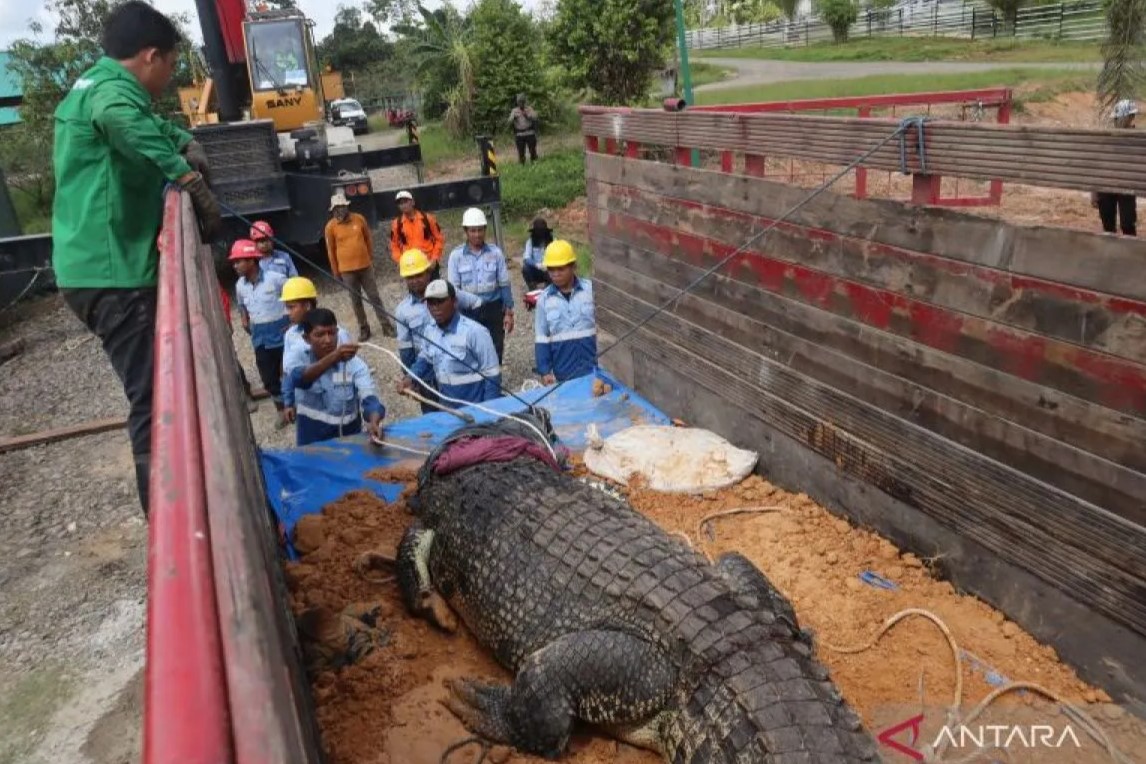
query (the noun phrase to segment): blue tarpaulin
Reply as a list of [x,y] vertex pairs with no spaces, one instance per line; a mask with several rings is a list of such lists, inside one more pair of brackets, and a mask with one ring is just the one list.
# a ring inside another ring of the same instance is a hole
[[[355,490],[368,489],[389,503],[398,498],[404,486],[370,479],[366,475],[371,471],[404,463],[419,467],[426,454],[462,423],[457,417],[443,412],[384,423],[384,438],[390,447],[374,447],[364,434],[291,449],[263,449],[260,453],[269,499],[289,538],[295,524],[304,515],[319,512],[326,505]],[[670,420],[656,408],[603,370],[597,373],[566,382],[542,402],[562,443],[572,452],[584,451],[587,427],[593,423],[602,439],[636,424],[671,424]],[[524,408],[520,400],[508,396],[481,404],[486,408],[502,413],[514,413]],[[552,388],[543,387],[516,395],[531,404]],[[593,382],[596,377],[612,387],[612,392],[600,397],[593,396]],[[469,407],[462,410],[481,422],[494,420],[494,415]]]

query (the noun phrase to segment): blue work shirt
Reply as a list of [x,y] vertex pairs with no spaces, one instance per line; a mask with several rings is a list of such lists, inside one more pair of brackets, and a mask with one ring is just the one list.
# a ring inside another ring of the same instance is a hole
[[543,264],[544,254],[546,246],[534,246],[531,238],[526,240],[523,255],[523,264],[532,266],[540,270],[546,270]]
[[290,325],[285,306],[279,299],[282,287],[288,277],[274,271],[264,271],[260,268],[258,280],[253,284],[244,277],[240,277],[236,287],[236,301],[242,310],[249,318],[252,342],[255,348],[275,349],[284,346],[284,333]]
[[592,282],[586,279],[577,278],[569,295],[565,295],[554,285],[549,285],[539,298],[535,312],[535,355],[537,372],[543,375],[553,373],[559,382],[592,373],[597,364],[597,330]]
[[[395,310],[397,329],[397,343],[401,362],[408,367],[412,366],[419,353],[427,327],[434,323],[424,299],[420,299],[409,293],[398,305]],[[456,295],[459,309],[466,311],[476,310],[482,306],[483,301],[471,293],[458,289]]]
[[447,265],[447,279],[459,290],[465,290],[479,298],[485,303],[501,301],[505,309],[512,309],[514,305],[508,269],[504,254],[497,246],[486,243],[479,252],[473,252],[467,243],[459,246],[451,252]]
[[308,348],[305,365],[294,367],[291,373],[291,383],[294,390],[296,418],[296,443],[300,446],[322,440],[341,437],[361,432],[363,416],[368,417],[376,413],[384,417],[385,409],[379,398],[368,366],[361,358],[355,357],[335,365],[312,383],[306,384],[303,379],[304,370],[318,360]]
[[299,275],[298,271],[290,256],[286,253],[280,250],[273,250],[272,253],[260,259],[260,267],[263,272],[274,271],[282,274],[288,278],[295,277]]
[[[301,325],[292,325],[284,335],[284,345],[282,391],[283,403],[288,407],[294,405],[292,370],[296,367],[309,365],[308,360],[310,352],[310,347],[304,337]],[[337,340],[338,345],[348,344],[352,341],[351,336],[345,329],[339,326]]]
[[499,362],[489,330],[476,322],[463,316],[458,312],[444,329],[433,322],[427,327],[424,344],[411,368],[417,378],[427,380],[431,372],[442,395],[472,403],[479,403],[500,397],[501,371]]

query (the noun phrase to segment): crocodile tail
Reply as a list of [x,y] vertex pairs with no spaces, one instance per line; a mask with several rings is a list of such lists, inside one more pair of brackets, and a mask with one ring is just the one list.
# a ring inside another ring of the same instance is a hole
[[845,702],[824,668],[812,655],[807,645],[798,641],[766,639],[744,649],[727,652],[700,674],[681,700],[680,711],[669,718],[662,732],[668,748],[667,761],[683,764],[762,764],[800,761],[810,764],[853,764],[878,760],[877,748],[857,715]]

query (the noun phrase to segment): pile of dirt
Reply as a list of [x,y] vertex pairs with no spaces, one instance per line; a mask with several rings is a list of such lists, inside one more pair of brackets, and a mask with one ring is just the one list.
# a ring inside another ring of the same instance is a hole
[[[793,603],[802,626],[814,631],[818,653],[846,698],[874,732],[903,719],[888,716],[906,707],[942,708],[950,704],[956,686],[951,646],[936,627],[922,618],[907,618],[890,630],[874,648],[852,655],[832,650],[868,643],[888,617],[906,608],[924,608],[942,619],[963,651],[963,709],[968,709],[995,688],[999,677],[1033,681],[1074,702],[1109,702],[1105,694],[1080,680],[1054,653],[989,606],[932,577],[932,562],[902,553],[885,540],[832,515],[804,495],[785,492],[754,475],[734,487],[700,496],[657,493],[637,485],[618,489],[639,510],[713,557],[730,550],[742,551]],[[295,613],[317,606],[336,612],[360,602],[379,608],[377,621],[385,642],[357,665],[312,675],[319,720],[332,764],[437,764],[444,749],[469,735],[438,702],[446,697],[443,681],[462,675],[507,682],[509,678],[463,628],[451,636],[405,614],[394,582],[369,583],[355,571],[355,560],[366,551],[392,556],[411,516],[401,502],[387,505],[368,492],[354,492],[325,508],[321,517],[308,521],[307,536],[324,542],[287,570]],[[569,764],[654,764],[659,756],[585,733],[571,743]],[[1139,748],[1146,739],[1146,726],[1111,709],[1099,718],[1108,729],[1118,721]],[[493,760],[520,763],[541,761],[495,748]],[[894,584],[894,589],[879,588],[860,580],[867,570]],[[477,746],[455,753],[450,764],[476,762]],[[1000,701],[1020,708],[1036,699],[1028,694]],[[1068,761],[1092,761],[1073,749]],[[1080,732],[1080,741],[1092,750],[1093,744]],[[579,463],[574,474],[588,474]]]

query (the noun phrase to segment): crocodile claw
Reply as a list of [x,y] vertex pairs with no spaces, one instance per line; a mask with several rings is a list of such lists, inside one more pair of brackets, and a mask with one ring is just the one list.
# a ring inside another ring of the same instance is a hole
[[445,684],[451,695],[441,702],[472,733],[495,743],[509,743],[509,732],[504,720],[503,711],[507,689],[467,680],[448,680]]

